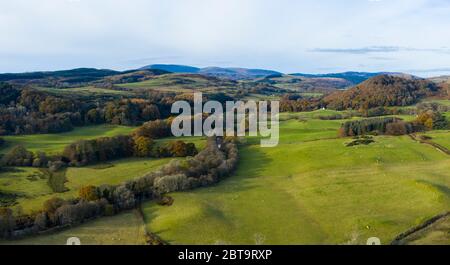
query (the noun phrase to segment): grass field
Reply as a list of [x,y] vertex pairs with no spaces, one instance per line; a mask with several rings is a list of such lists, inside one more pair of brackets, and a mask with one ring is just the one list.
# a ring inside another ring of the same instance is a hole
[[280,145],[275,148],[260,148],[256,139],[250,139],[240,150],[240,163],[236,174],[215,186],[188,192],[170,194],[176,200],[171,207],[161,207],[151,201],[144,206],[148,229],[173,244],[214,244],[218,243],[261,244],[364,244],[367,238],[374,236],[380,237],[383,243],[388,243],[398,234],[434,215],[449,210],[450,206],[450,157],[429,146],[415,142],[407,137],[375,137],[376,143],[366,146],[344,147],[351,139],[334,139],[341,121],[329,121],[309,120],[305,122],[291,120],[281,123]]
[[42,151],[51,154],[59,153],[69,144],[75,141],[85,139],[92,139],[102,137],[109,137],[124,134],[128,134],[135,128],[133,127],[110,125],[97,125],[95,126],[79,127],[69,132],[57,134],[37,134],[33,135],[7,136],[3,137],[6,143],[0,150],[0,153],[5,153],[13,147],[20,144],[24,146],[31,151]]
[[[180,192],[169,194],[175,199],[173,206],[160,206],[153,201],[143,205],[147,229],[172,244],[365,244],[367,238],[375,236],[380,238],[383,244],[388,244],[397,235],[435,215],[450,210],[450,157],[429,145],[417,143],[407,136],[396,137],[382,136],[374,137],[375,144],[346,147],[351,138],[337,138],[337,130],[345,120],[318,120],[316,115],[335,115],[334,111],[325,110],[307,113],[280,115],[280,144],[274,148],[260,148],[258,137],[248,137],[240,147],[240,162],[235,174],[214,186],[186,192]],[[70,191],[57,195],[68,198],[74,196],[79,188],[84,185],[115,184],[156,169],[169,160],[117,160],[109,164],[102,164],[84,168],[69,168],[66,175],[68,181],[65,185]],[[110,227],[116,226],[119,231],[130,229],[137,232],[135,224],[129,228],[126,218],[133,220],[133,215],[104,218],[54,235],[32,238],[21,242],[27,244],[58,244],[69,236],[93,236],[81,242],[104,244],[125,244],[137,239],[132,233],[123,232],[124,240],[111,240]],[[51,196],[46,194],[49,188],[44,185],[45,180],[37,180],[35,190],[29,196],[40,192],[41,196],[22,198],[18,200],[24,210],[36,209]],[[443,145],[448,143],[448,131],[427,132],[437,142]],[[202,147],[205,139],[198,137],[182,139]],[[18,179],[29,185],[27,177],[31,172],[17,172]],[[8,189],[13,191],[23,184],[11,183]],[[159,144],[174,139],[160,139]],[[9,176],[4,181],[16,180]],[[3,176],[3,172],[0,176],[0,186]]]
[[159,91],[172,92],[191,93],[195,91],[209,92],[212,91],[220,90],[217,83],[211,83],[207,79],[198,77],[194,75],[190,76],[182,75],[182,77],[172,74],[168,75],[161,75],[149,80],[138,82],[121,84],[118,86],[122,87],[135,90],[146,90],[150,89]]
[[127,212],[111,217],[98,219],[74,228],[46,235],[42,235],[15,241],[0,241],[0,244],[35,245],[66,245],[67,239],[74,236],[79,238],[82,245],[142,245],[146,243],[145,238],[145,228],[142,220],[136,212],[135,210],[131,212]]
[[410,235],[403,240],[402,239],[402,244],[413,245],[450,245],[450,215],[440,220],[427,227],[416,232]]
[[431,137],[432,137],[431,141],[436,143],[450,150],[450,131],[448,130],[444,131],[438,131],[428,132],[424,134]]
[[57,88],[37,87],[36,89],[58,96],[61,95],[77,95],[89,97],[102,96],[128,96],[133,94],[127,91],[115,90],[110,89],[98,88],[91,86],[85,86],[87,87],[67,88]]
[[19,196],[16,200],[18,204],[13,208],[17,210],[19,206],[24,212],[41,209],[43,203],[52,197],[55,196],[67,199],[77,197],[78,191],[82,186],[91,185],[99,185],[106,184],[115,185],[127,180],[142,176],[146,173],[157,169],[171,160],[169,159],[146,159],[135,158],[131,159],[123,159],[104,164],[99,164],[92,166],[80,168],[68,168],[66,172],[66,177],[67,181],[64,186],[69,190],[62,193],[54,193],[47,183],[47,179],[40,179],[33,181],[26,179],[29,175],[39,172],[39,170],[22,168],[16,169],[21,171],[13,173],[7,171],[0,173],[0,191],[12,194],[18,194]]

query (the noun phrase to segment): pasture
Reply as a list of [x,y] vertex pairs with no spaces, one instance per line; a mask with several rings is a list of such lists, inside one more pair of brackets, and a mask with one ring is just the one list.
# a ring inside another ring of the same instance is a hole
[[78,192],[81,187],[89,185],[99,186],[103,184],[116,185],[128,180],[136,178],[159,168],[170,161],[169,159],[131,158],[118,160],[86,167],[74,168],[68,168],[65,174],[66,180],[64,184],[67,191],[60,193],[56,193],[52,191],[47,183],[47,178],[42,179],[38,177],[34,180],[30,180],[29,175],[38,174],[40,170],[23,168],[10,169],[13,171],[0,173],[0,191],[9,194],[17,194],[16,204],[12,209],[28,212],[40,209],[45,201],[55,196],[66,199],[74,198],[78,196]]
[[45,234],[38,236],[12,241],[0,241],[0,244],[25,245],[66,245],[67,239],[71,237],[78,237],[83,245],[142,245],[146,243],[145,238],[145,229],[142,220],[135,210],[130,212],[125,212],[118,215],[106,218],[100,218],[73,228],[64,230],[50,234]]
[[48,154],[56,154],[62,152],[66,146],[78,140],[87,140],[102,137],[109,137],[128,134],[134,129],[134,127],[110,125],[97,125],[95,126],[78,127],[71,131],[57,134],[37,134],[31,135],[9,136],[3,137],[6,142],[5,145],[0,148],[0,153],[5,153],[13,147],[20,144],[27,148],[29,150],[35,152],[42,151]]
[[280,144],[274,148],[261,148],[257,139],[250,139],[240,148],[240,163],[236,174],[214,186],[191,191],[170,194],[175,200],[172,206],[164,207],[151,202],[144,205],[148,229],[173,244],[364,244],[368,237],[377,236],[385,244],[390,242],[396,235],[432,216],[450,209],[450,195],[447,190],[450,185],[450,157],[429,146],[415,142],[406,136],[396,137],[383,136],[375,137],[375,143],[365,146],[345,147],[351,139],[336,138],[336,131],[342,121],[326,121],[310,119],[306,121],[290,120],[281,123]]

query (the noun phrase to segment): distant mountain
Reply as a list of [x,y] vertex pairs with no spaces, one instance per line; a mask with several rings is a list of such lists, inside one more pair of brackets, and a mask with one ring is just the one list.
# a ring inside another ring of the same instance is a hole
[[330,108],[337,109],[368,109],[383,106],[405,106],[413,104],[426,97],[437,95],[440,93],[440,88],[433,82],[423,79],[407,78],[385,74],[373,77],[356,86],[344,91],[337,91],[327,96],[324,100]]
[[48,87],[56,87],[60,88],[82,86],[94,83],[108,81],[108,82],[113,81],[116,83],[125,82],[135,82],[145,80],[154,76],[168,73],[167,71],[159,70],[143,70],[139,71],[135,70],[121,72],[107,69],[81,68],[76,69],[57,71],[34,72],[22,73],[12,73],[0,74],[0,82],[7,82],[13,84],[25,84]]
[[189,66],[183,65],[163,64],[155,64],[151,65],[145,66],[138,70],[155,69],[162,70],[174,73],[198,73],[200,70],[200,68]]
[[289,90],[300,92],[327,92],[332,91],[338,89],[344,89],[350,87],[354,85],[353,83],[347,80],[341,78],[323,77],[310,77],[287,75],[271,75],[255,80],[255,82],[269,84],[273,86]]
[[198,72],[201,74],[218,77],[231,79],[235,80],[244,79],[251,79],[258,78],[275,75],[281,75],[281,73],[274,71],[270,70],[258,69],[236,68],[231,68],[211,67],[203,68]]
[[274,71],[270,70],[258,69],[235,68],[212,67],[200,68],[183,65],[157,64],[145,66],[139,69],[158,69],[168,71],[174,73],[184,73],[199,74],[235,80],[247,79],[251,79],[269,76],[274,75],[281,75],[281,73]]
[[450,84],[450,75],[444,75],[446,76],[441,76],[428,78],[428,80],[429,80],[436,83],[446,83]]
[[105,69],[83,68],[76,68],[78,69],[55,71],[50,71],[19,73],[12,73],[0,74],[0,81],[25,80],[39,79],[50,78],[64,78],[68,82],[93,81],[102,78],[106,76],[115,75],[121,72],[110,70]]
[[338,78],[346,80],[350,82],[354,85],[361,83],[369,79],[370,78],[380,75],[387,74],[396,74],[398,73],[376,72],[372,73],[368,72],[345,72],[341,73],[337,73],[317,74],[313,74],[295,73],[290,75],[296,76],[314,78]]

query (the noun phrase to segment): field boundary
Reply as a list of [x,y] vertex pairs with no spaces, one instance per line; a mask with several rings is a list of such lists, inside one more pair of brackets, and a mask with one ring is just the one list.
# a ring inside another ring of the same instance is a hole
[[450,155],[450,150],[443,146],[429,140],[418,139],[416,134],[409,134],[409,137],[413,140],[423,144],[427,144],[431,146],[448,155]]
[[398,235],[391,243],[391,245],[402,245],[402,240],[415,233],[427,228],[443,218],[450,216],[450,212],[445,212],[447,213],[440,214],[433,217],[427,220],[423,223],[408,230]]
[[169,245],[169,243],[168,243],[162,239],[157,235],[156,234],[149,231],[146,224],[146,219],[142,209],[142,204],[139,204],[136,208],[137,215],[141,218],[144,229],[145,236],[145,240],[148,246],[149,245]]

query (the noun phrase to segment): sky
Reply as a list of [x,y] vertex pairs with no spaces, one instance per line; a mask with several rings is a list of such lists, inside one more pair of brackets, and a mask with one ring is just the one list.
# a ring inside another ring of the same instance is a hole
[[272,69],[286,73],[321,73],[351,71],[383,71],[412,73],[421,76],[436,76],[450,73],[450,0],[241,0],[0,0],[0,73],[70,69],[81,67],[91,67],[121,70],[138,68],[145,65],[162,63],[190,65],[200,67],[212,66]]

